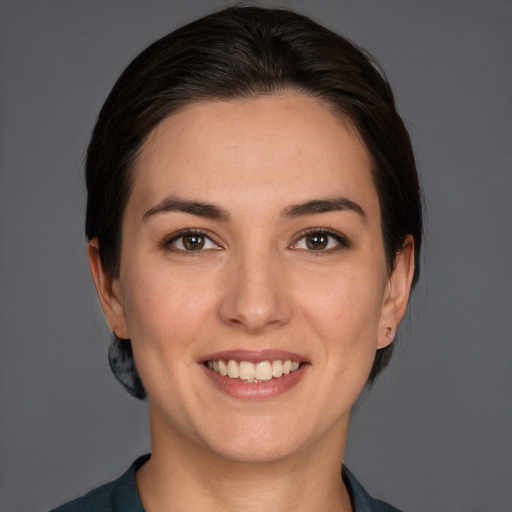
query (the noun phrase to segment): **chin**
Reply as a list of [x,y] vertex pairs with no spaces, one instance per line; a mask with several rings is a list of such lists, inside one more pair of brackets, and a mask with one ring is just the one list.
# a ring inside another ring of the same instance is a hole
[[288,424],[281,418],[267,418],[247,417],[242,421],[231,422],[226,427],[215,432],[209,431],[203,439],[211,452],[227,461],[250,464],[261,464],[278,462],[291,457],[302,450],[313,442],[312,435],[308,436],[307,429],[301,430],[297,424]]
[[290,458],[302,448],[301,443],[294,443],[287,439],[283,441],[282,436],[276,436],[276,438],[256,439],[248,436],[233,440],[227,439],[226,445],[215,446],[214,450],[216,454],[225,460],[236,463],[247,464],[269,464],[278,462],[282,460]]

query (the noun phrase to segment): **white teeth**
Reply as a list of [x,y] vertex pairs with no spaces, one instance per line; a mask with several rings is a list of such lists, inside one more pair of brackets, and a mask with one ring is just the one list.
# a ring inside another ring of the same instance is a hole
[[253,380],[255,377],[255,367],[253,363],[245,361],[243,361],[239,363],[239,378],[242,380]]
[[227,367],[228,371],[228,376],[231,378],[238,378],[239,376],[239,367],[237,362],[233,360],[229,360]]
[[234,379],[238,378],[244,381],[257,382],[269,381],[273,378],[278,378],[297,370],[300,366],[300,362],[296,361],[286,360],[263,361],[256,363],[245,361],[238,362],[234,360],[225,361],[223,360],[217,360],[213,361],[207,361],[206,365],[210,369],[224,376]]
[[221,360],[220,359],[218,365],[219,369],[219,373],[224,376],[225,376],[228,374],[228,370],[227,366],[225,362]]
[[277,378],[282,376],[283,374],[283,366],[281,360],[277,360],[272,362],[272,375]]
[[265,362],[260,362],[255,365],[255,379],[262,381],[267,381],[272,379],[272,368],[270,362],[264,361]]

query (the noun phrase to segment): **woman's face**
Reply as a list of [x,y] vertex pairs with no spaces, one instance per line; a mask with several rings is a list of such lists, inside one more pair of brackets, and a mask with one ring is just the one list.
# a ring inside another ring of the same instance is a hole
[[390,343],[388,327],[395,329],[405,311],[412,274],[412,243],[405,247],[391,276],[386,268],[378,198],[371,176],[369,154],[352,125],[334,116],[322,102],[302,95],[287,94],[241,101],[197,102],[162,122],[150,135],[138,160],[123,221],[120,278],[112,283],[101,270],[93,243],[91,249],[92,268],[109,322],[120,337],[132,339],[136,364],[149,397],[153,433],[236,461],[269,461],[301,451],[343,444],[351,408],[367,379],[377,349]]

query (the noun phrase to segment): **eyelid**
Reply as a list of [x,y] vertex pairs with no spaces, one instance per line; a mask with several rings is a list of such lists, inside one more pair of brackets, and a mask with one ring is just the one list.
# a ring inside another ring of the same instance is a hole
[[[193,228],[186,228],[175,232],[165,237],[160,244],[162,248],[170,252],[175,252],[186,255],[197,256],[207,251],[223,249],[223,246],[217,241],[217,237],[208,231],[203,229]],[[346,248],[350,248],[352,244],[348,238],[344,234],[329,228],[324,228],[316,227],[303,230],[294,237],[294,241],[289,247],[292,249],[297,248],[298,243],[306,236],[319,233],[328,235],[336,241],[338,245],[337,247],[315,251],[316,250],[300,249],[311,253],[319,254],[328,252],[327,253]],[[180,249],[174,246],[173,243],[180,238],[189,235],[197,234],[203,236],[216,246],[215,248],[202,249],[197,251]]]
[[300,240],[309,235],[316,234],[325,234],[331,237],[336,240],[339,245],[337,247],[333,248],[315,251],[316,250],[302,249],[311,253],[315,253],[317,255],[323,253],[327,253],[342,249],[346,249],[352,247],[352,244],[346,235],[337,231],[333,230],[329,228],[309,228],[297,234],[295,238],[295,242],[290,246],[292,249],[296,247]]
[[[201,253],[213,250],[219,250],[223,248],[220,243],[216,241],[216,237],[206,230],[195,228],[185,228],[166,236],[161,243],[162,248],[170,252],[174,252],[186,255],[197,256]],[[179,239],[188,235],[194,235],[194,234],[203,236],[216,246],[215,248],[210,248],[198,250],[196,251],[180,249],[172,245]]]

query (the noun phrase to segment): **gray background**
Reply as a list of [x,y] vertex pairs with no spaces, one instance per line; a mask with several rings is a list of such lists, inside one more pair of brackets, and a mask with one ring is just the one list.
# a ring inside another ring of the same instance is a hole
[[[395,90],[399,106],[412,135],[426,196],[427,226],[424,269],[392,365],[357,411],[347,449],[346,461],[371,492],[410,512],[510,512],[512,508],[512,228],[512,1],[298,0],[279,3],[303,12],[363,45],[382,63]],[[18,512],[46,510],[120,474],[136,456],[149,450],[146,405],[129,397],[110,375],[106,359],[109,334],[89,278],[83,233],[84,191],[82,172],[84,152],[96,114],[118,74],[143,47],[183,23],[228,3],[221,1],[52,1],[0,0],[0,316],[0,510]]]

